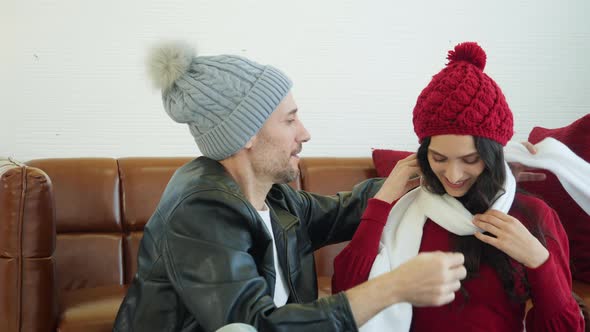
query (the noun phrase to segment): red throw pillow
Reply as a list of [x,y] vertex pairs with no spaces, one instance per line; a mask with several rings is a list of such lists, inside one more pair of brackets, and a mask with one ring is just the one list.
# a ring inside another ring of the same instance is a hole
[[[572,274],[574,279],[590,282],[590,216],[570,197],[556,177],[552,173],[544,171],[547,175],[547,180],[538,182],[524,182],[520,184],[524,189],[543,198],[556,211],[569,238],[571,266]],[[535,144],[547,137],[551,137],[561,142],[567,146],[575,153],[583,159],[590,162],[590,113],[569,125],[562,128],[550,129],[535,127],[529,135],[529,141]]]
[[379,177],[387,177],[393,169],[399,160],[403,159],[413,153],[408,151],[389,150],[385,149],[374,149],[372,153],[372,157],[375,169]]

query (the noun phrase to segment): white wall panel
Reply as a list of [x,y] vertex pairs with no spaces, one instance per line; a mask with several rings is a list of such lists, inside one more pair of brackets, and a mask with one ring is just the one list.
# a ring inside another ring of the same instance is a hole
[[56,1],[0,0],[0,154],[23,160],[46,157],[102,156],[174,156],[199,154],[187,128],[171,121],[162,109],[159,93],[151,88],[144,71],[144,59],[148,46],[162,38],[182,39],[196,45],[200,54],[235,53],[277,66],[289,74],[295,82],[294,92],[301,111],[301,116],[313,137],[304,149],[303,156],[369,156],[371,147],[414,149],[417,145],[411,122],[411,111],[419,93],[433,75],[443,67],[447,50],[460,41],[477,40],[488,53],[487,72],[502,88],[515,114],[517,140],[525,139],[533,126],[561,127],[590,112],[590,25],[587,20],[590,2],[585,0],[565,1],[473,1],[309,0],[287,1],[266,0],[156,1]]

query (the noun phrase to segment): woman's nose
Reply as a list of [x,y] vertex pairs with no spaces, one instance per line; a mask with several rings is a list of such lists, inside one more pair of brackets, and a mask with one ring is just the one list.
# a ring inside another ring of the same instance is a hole
[[461,180],[463,176],[463,172],[461,166],[454,162],[451,162],[448,168],[447,169],[446,176],[448,180],[452,183],[456,183],[460,181]]

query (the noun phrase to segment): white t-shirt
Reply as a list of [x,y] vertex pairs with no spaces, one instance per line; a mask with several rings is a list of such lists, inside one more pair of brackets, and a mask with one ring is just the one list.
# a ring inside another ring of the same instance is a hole
[[274,235],[272,229],[270,216],[270,212],[267,206],[265,204],[265,209],[262,211],[257,211],[261,217],[264,222],[266,228],[270,234],[272,238],[273,243],[273,247],[274,267],[277,274],[275,281],[274,295],[273,299],[276,306],[279,307],[285,305],[288,299],[289,291],[285,280],[283,274],[283,272],[279,265]]

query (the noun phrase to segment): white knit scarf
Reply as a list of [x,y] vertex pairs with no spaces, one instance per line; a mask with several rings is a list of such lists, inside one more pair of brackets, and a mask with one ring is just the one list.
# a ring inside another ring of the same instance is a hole
[[[379,251],[370,271],[369,279],[390,271],[417,255],[421,244],[423,225],[428,218],[450,232],[461,236],[474,234],[477,229],[472,223],[473,216],[459,201],[447,194],[441,195],[433,194],[419,186],[400,198],[389,214],[380,242]],[[563,144],[553,139],[546,139],[536,145],[538,152],[533,156],[521,144],[510,142],[505,149],[505,157],[508,162],[519,162],[528,166],[550,169],[556,175],[570,195],[588,212],[590,207],[590,165],[574,154]],[[386,308],[361,327],[361,332],[402,331],[409,331],[412,317],[412,306],[408,303],[399,303]],[[506,179],[504,185],[504,193],[498,196],[491,208],[507,213],[513,203],[516,187],[516,182],[512,173],[506,163]]]
[[530,154],[522,144],[511,142],[504,148],[506,162],[517,162],[530,167],[545,169],[550,171],[554,174],[571,197],[586,213],[590,215],[590,164],[578,156],[565,145],[556,139],[548,137],[541,141],[535,145],[538,151],[536,154]]

